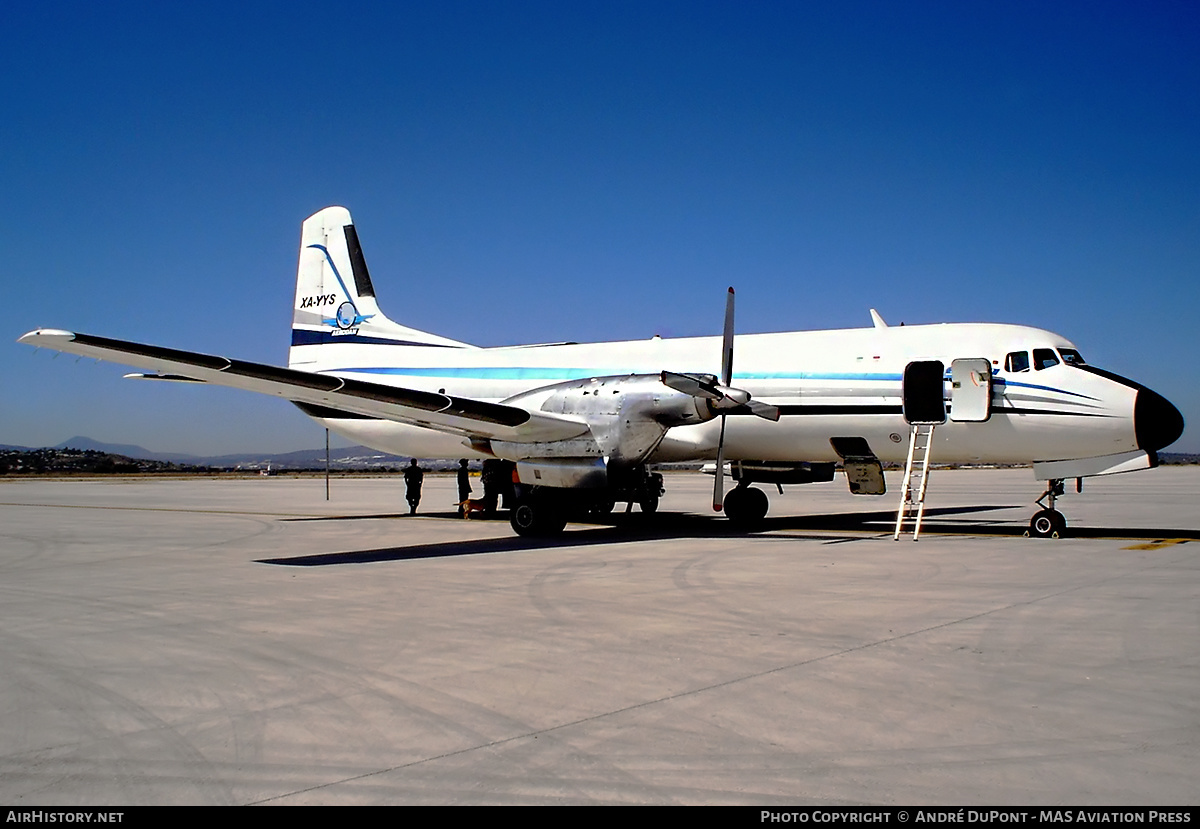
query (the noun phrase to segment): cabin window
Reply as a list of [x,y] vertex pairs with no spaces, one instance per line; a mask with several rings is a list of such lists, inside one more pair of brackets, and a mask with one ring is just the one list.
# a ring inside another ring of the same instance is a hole
[[1078,351],[1074,349],[1059,348],[1059,353],[1062,358],[1063,363],[1070,366],[1080,366],[1086,364],[1084,360]]
[[1042,349],[1034,349],[1033,353],[1035,369],[1040,371],[1058,364],[1059,360],[1053,349],[1046,348]]
[[1024,372],[1030,369],[1029,355],[1027,351],[1011,352],[1006,356],[1005,363],[1005,370],[1009,372]]

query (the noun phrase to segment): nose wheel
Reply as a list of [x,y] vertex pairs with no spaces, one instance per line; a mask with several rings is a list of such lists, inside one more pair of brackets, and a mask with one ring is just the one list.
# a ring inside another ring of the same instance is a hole
[[1051,479],[1048,483],[1047,491],[1036,501],[1043,508],[1034,514],[1030,522],[1028,536],[1039,538],[1060,538],[1066,535],[1067,522],[1062,513],[1055,509],[1056,498],[1064,494],[1064,479]]
[[1030,522],[1029,531],[1029,536],[1040,538],[1061,537],[1065,535],[1066,521],[1063,514],[1053,509],[1043,509],[1034,514]]

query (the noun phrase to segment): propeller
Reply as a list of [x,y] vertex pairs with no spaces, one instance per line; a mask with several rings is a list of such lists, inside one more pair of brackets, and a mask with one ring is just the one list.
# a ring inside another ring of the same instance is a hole
[[[733,366],[734,318],[735,292],[732,286],[728,289],[725,313],[721,360],[721,385],[733,392],[731,387]],[[719,512],[723,509],[724,444],[726,421],[726,413],[722,410],[714,479],[713,510]],[[718,408],[731,408],[722,404],[731,398],[727,397],[715,403]],[[749,395],[743,392],[746,399],[742,403],[749,402]]]
[[727,294],[722,347],[720,378],[705,374],[684,374],[662,371],[661,379],[665,385],[683,393],[709,400],[712,408],[718,410],[721,421],[717,452],[713,502],[713,509],[718,512],[723,509],[724,445],[726,418],[728,414],[750,413],[768,420],[779,421],[781,411],[775,406],[753,400],[749,392],[731,387],[733,372],[734,316],[734,289],[730,287]]
[[750,413],[774,421],[779,420],[779,411],[777,407],[752,399],[747,391],[720,385],[718,376],[709,374],[688,374],[665,371],[660,373],[662,382],[669,387],[694,397],[707,399],[713,402],[712,407],[716,409],[725,409],[727,414],[741,414]]

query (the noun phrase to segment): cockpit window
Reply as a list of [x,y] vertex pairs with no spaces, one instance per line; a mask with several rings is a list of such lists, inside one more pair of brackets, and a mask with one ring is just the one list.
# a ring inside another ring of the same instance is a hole
[[1040,371],[1058,364],[1059,360],[1053,349],[1046,348],[1042,349],[1034,349],[1033,353],[1035,369]]
[[1062,358],[1063,363],[1070,366],[1078,366],[1086,364],[1084,360],[1078,351],[1074,349],[1060,348],[1059,353]]
[[1028,371],[1030,367],[1029,356],[1027,351],[1011,352],[1006,356],[1005,363],[1005,370],[1009,372],[1021,372]]

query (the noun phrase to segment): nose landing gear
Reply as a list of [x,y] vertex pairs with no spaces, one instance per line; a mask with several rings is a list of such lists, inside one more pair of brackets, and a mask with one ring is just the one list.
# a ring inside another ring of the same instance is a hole
[[1066,535],[1067,522],[1062,513],[1055,509],[1056,498],[1064,494],[1064,479],[1050,479],[1046,491],[1036,502],[1043,508],[1034,514],[1029,525],[1028,535],[1037,538],[1060,538]]

